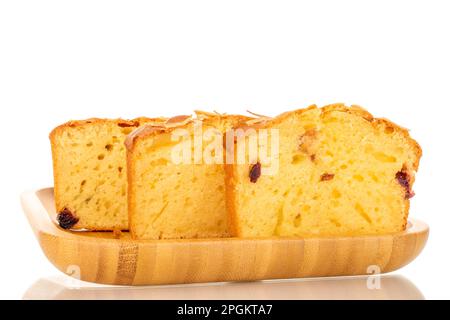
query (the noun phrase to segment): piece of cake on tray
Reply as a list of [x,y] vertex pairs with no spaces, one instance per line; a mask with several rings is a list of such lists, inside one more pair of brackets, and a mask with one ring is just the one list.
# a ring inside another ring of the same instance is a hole
[[[421,148],[409,135],[408,131],[385,119],[377,119],[359,106],[346,107],[340,103],[320,108],[314,107],[288,112],[274,118],[262,118],[258,121],[253,120],[240,128],[253,131],[241,140],[246,142],[261,131],[276,132],[279,139],[277,157],[272,158],[277,161],[277,170],[265,174],[267,164],[255,155],[245,163],[231,163],[226,165],[226,179],[227,203],[232,235],[239,237],[261,237],[284,236],[312,237],[349,236],[398,232],[405,229],[409,210],[409,200],[413,195],[412,186],[421,155]],[[237,152],[236,144],[230,151]]]
[[197,119],[186,116],[174,117],[161,127],[146,126],[136,131],[126,139],[128,172],[128,186],[130,229],[132,236],[137,239],[171,239],[225,237],[229,236],[229,225],[225,205],[225,183],[223,135],[225,131],[251,118],[238,115],[223,115],[211,113],[197,112]]
[[70,121],[54,129],[50,135],[53,160],[54,182],[54,192],[58,223],[64,229],[112,230],[128,230],[127,190],[125,137],[135,129],[145,124],[157,124],[165,121],[165,119],[138,118],[133,120],[111,119],[93,119]]

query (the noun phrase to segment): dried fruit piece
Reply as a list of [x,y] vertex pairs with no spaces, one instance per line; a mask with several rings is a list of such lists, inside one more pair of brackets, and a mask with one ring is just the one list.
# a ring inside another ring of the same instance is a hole
[[131,121],[125,122],[125,121],[123,122],[119,122],[117,125],[120,127],[138,127],[140,125],[139,121]]
[[333,179],[335,175],[333,174],[325,173],[321,175],[320,181],[328,181]]
[[249,174],[250,180],[252,183],[256,183],[261,174],[261,165],[258,161],[256,164],[254,164],[250,170]]
[[405,168],[402,168],[402,170],[396,173],[396,179],[401,186],[405,189],[405,199],[409,199],[413,197],[415,195],[413,191],[411,189],[410,181],[410,177],[408,173]]
[[68,208],[64,208],[63,210],[59,212],[57,216],[57,220],[58,222],[60,227],[64,229],[69,229],[73,227],[79,220],[79,218],[74,215]]

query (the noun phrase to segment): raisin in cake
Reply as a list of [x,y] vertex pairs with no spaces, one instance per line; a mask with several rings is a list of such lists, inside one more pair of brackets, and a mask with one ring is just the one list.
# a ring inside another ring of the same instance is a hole
[[[228,129],[250,118],[241,116],[212,114],[203,112],[197,112],[199,118],[193,119],[187,116],[181,116],[168,120],[167,124],[161,127],[147,126],[136,131],[126,139],[127,153],[130,232],[135,239],[163,239],[225,237],[229,234],[225,204],[223,132]],[[196,135],[205,138],[200,145],[193,140]],[[196,133],[199,127],[204,134]],[[216,157],[208,160],[205,155]],[[189,156],[183,158],[182,154]],[[180,148],[187,145],[186,149]]]
[[154,119],[140,118],[132,120],[91,119],[79,121],[71,121],[56,128],[50,133],[53,161],[55,202],[58,214],[57,219],[61,227],[68,229],[112,230],[128,230],[127,198],[126,157],[124,143],[125,137],[132,131],[145,123],[159,123],[164,119]]
[[[230,164],[226,166],[227,205],[230,218],[231,231],[235,236],[246,237],[291,236],[311,237],[318,236],[346,236],[397,232],[405,229],[409,210],[409,198],[413,196],[412,188],[422,149],[409,135],[406,130],[385,119],[377,119],[358,106],[346,107],[340,103],[320,108],[314,107],[285,113],[273,119],[262,118],[247,125],[241,129],[278,129],[279,140],[278,165],[278,171],[263,173],[266,165],[256,157],[243,164]],[[228,151],[236,152],[236,147],[231,147]],[[242,139],[247,140],[251,133]]]

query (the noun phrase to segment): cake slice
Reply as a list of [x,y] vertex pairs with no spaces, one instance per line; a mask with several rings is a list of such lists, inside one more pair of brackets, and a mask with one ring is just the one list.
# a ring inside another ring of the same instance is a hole
[[54,129],[50,135],[53,160],[55,204],[58,214],[57,219],[61,227],[67,229],[114,230],[128,230],[126,162],[126,154],[124,144],[125,137],[133,130],[144,124],[164,122],[164,119],[139,118],[132,120],[91,119],[79,121],[70,121]]
[[[272,150],[272,159],[277,165],[264,163],[258,156],[250,157],[246,163],[226,164],[226,176],[227,203],[232,235],[242,237],[297,236],[304,237],[347,236],[390,233],[405,230],[409,208],[409,200],[413,195],[412,186],[421,155],[421,148],[409,135],[406,130],[385,119],[377,119],[358,106],[346,107],[340,103],[321,108],[313,107],[285,113],[273,119],[263,118],[241,127],[242,130],[253,131],[238,138],[236,144],[249,143],[249,138],[264,130],[277,136],[279,150]],[[238,147],[234,146],[227,151],[235,154]],[[266,170],[269,165],[278,170]]]
[[196,120],[188,116],[181,116],[170,119],[165,125],[160,127],[148,126],[141,128],[128,137],[126,141],[127,153],[130,232],[135,239],[170,239],[224,237],[229,236],[227,216],[225,206],[225,186],[223,135],[224,131],[250,118],[237,115],[222,115],[198,112]]

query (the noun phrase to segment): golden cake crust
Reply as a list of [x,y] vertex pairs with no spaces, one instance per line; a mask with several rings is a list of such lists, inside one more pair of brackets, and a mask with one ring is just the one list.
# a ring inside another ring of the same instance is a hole
[[196,110],[197,117],[195,118],[190,115],[180,115],[167,119],[165,122],[156,124],[148,124],[130,133],[125,141],[125,145],[129,151],[132,151],[136,142],[147,137],[161,133],[169,133],[176,129],[185,128],[194,121],[203,121],[207,124],[217,120],[218,118],[234,120],[243,124],[254,118],[242,115],[229,115]]

